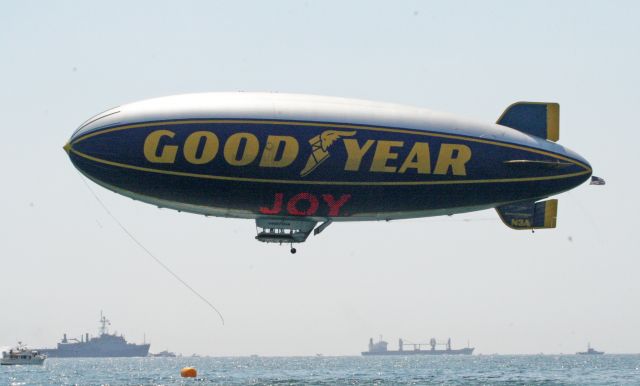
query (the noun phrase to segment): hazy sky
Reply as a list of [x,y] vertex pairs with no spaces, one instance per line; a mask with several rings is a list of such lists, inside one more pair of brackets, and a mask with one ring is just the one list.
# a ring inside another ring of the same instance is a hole
[[[640,352],[640,279],[638,179],[632,171],[640,165],[638,114],[640,107],[640,3],[632,1],[536,1],[392,1],[64,2],[4,1],[0,7],[0,90],[2,197],[0,204],[0,347],[22,340],[33,346],[54,346],[65,331],[72,337],[88,332],[96,336],[100,309],[105,311],[115,330],[140,343],[145,333],[153,352],[163,350],[214,355],[356,355],[367,348],[368,339],[382,334],[395,350],[399,336],[411,341],[452,338],[454,346],[465,346],[468,338],[479,353],[572,353],[591,345],[608,352]],[[505,228],[493,210],[448,218],[428,218],[393,222],[335,224],[290,255],[288,248],[256,242],[254,221],[211,218],[165,210],[130,200],[91,184],[104,203],[138,239],[221,310],[227,322],[223,327],[215,314],[143,253],[118,227],[93,198],[61,147],[84,119],[113,106],[152,97],[191,92],[237,90],[291,92],[351,97],[421,106],[492,123],[510,103],[520,100],[560,102],[562,143],[587,158],[607,186],[583,186],[559,196],[558,229],[524,233]]]

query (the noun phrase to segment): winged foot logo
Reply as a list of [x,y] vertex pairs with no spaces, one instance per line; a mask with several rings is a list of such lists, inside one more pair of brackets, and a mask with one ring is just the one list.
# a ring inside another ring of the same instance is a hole
[[345,131],[327,130],[309,140],[312,150],[305,167],[299,174],[303,177],[309,174],[327,159],[329,158],[330,154],[327,149],[338,139],[345,137],[350,137],[355,135],[357,131]]

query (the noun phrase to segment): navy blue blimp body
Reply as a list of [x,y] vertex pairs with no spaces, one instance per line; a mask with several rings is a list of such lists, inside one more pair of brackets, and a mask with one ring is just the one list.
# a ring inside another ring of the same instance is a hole
[[291,235],[304,234],[303,240],[318,222],[342,220],[386,220],[459,213],[489,208],[508,208],[515,203],[521,207],[516,220],[500,213],[507,225],[517,229],[549,228],[555,226],[556,202],[540,205],[537,201],[579,185],[591,176],[591,166],[580,156],[540,135],[557,135],[557,104],[526,104],[527,108],[537,110],[532,124],[517,114],[518,104],[511,106],[515,113],[502,118],[534,127],[537,135],[500,125],[479,125],[420,109],[331,98],[269,94],[234,93],[230,94],[205,94],[162,98],[124,106],[99,115],[76,131],[65,148],[75,166],[93,181],[121,194],[159,206],[208,215],[256,219],[265,228],[260,241],[297,242],[302,240]]

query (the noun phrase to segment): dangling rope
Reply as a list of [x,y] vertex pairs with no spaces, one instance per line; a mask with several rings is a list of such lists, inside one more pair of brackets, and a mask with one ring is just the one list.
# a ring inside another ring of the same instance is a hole
[[223,325],[225,324],[223,316],[221,313],[212,303],[199,293],[175,273],[158,258],[151,253],[143,244],[136,239],[112,213],[93,190],[87,182],[85,178],[81,174],[81,178],[84,184],[103,209],[115,222],[131,240],[135,243],[150,257],[159,265],[181,283],[195,295],[208,305],[211,309],[217,313]]

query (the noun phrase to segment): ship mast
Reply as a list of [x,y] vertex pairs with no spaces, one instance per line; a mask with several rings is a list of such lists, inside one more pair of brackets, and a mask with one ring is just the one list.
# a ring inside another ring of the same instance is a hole
[[106,326],[110,325],[110,321],[104,316],[102,310],[101,311],[100,325],[101,324],[100,330],[100,334],[101,336],[107,334],[108,332],[108,327]]

